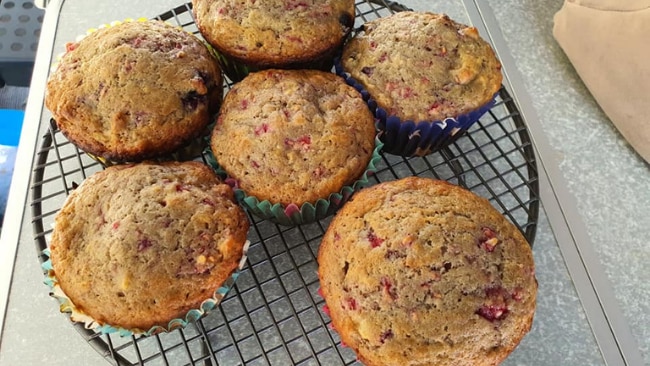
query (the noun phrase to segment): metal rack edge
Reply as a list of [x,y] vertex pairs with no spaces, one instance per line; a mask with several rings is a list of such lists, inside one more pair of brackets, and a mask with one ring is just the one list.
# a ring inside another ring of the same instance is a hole
[[[15,166],[10,189],[6,212],[20,212],[22,215],[7,215],[0,236],[0,288],[0,298],[4,297],[0,304],[0,342],[2,341],[15,263],[24,215],[27,211],[25,207],[31,185],[31,175],[39,133],[41,115],[44,107],[42,102],[45,92],[44,86],[48,75],[48,69],[34,67],[31,83],[41,86],[34,95],[30,95],[26,108],[19,146],[15,160],[21,163]],[[65,0],[52,0],[48,6],[51,11],[45,13],[35,64],[50,64],[54,47],[55,31],[59,21],[60,10]]]
[[555,187],[567,187],[557,164],[550,155],[552,150],[539,123],[539,118],[532,104],[532,100],[526,89],[511,52],[500,29],[493,11],[487,2],[475,0],[462,0],[471,22],[481,33],[488,36],[504,66],[503,70],[507,85],[522,114],[527,122],[538,159],[540,186],[540,198],[545,209],[553,232],[580,300],[604,361],[608,366],[619,365],[642,365],[643,361],[639,347],[634,337],[615,297],[612,286],[592,245],[585,226],[578,213],[575,199],[571,193]]
[[[28,109],[33,112],[25,116],[39,122],[36,126],[30,126],[28,133],[23,133],[23,139],[27,140],[31,144],[22,144],[24,150],[28,150],[29,155],[29,159],[20,160],[30,164],[25,164],[27,170],[29,170],[26,175],[31,182],[33,171],[32,172],[34,160],[38,157],[34,153],[38,140],[40,123],[40,115],[43,111],[42,98],[44,95],[44,87],[40,87],[36,95],[29,100]],[[44,24],[44,33],[50,33],[51,37],[46,37],[40,42],[46,42],[50,44],[42,49],[39,47],[39,55],[37,59],[41,63],[50,61],[42,59],[48,58],[51,62],[52,53],[54,45],[53,39],[55,35],[54,29],[57,27],[61,7],[66,0],[53,0],[48,7],[51,15],[46,17]],[[47,69],[36,71],[34,77],[35,82],[44,85],[47,77]],[[31,184],[26,184],[23,192],[23,203],[27,202],[29,191]],[[20,228],[22,225],[24,213],[19,219],[19,223],[13,227]],[[24,179],[26,173],[22,170],[18,175]],[[14,244],[17,249],[19,232],[18,232]],[[19,153],[19,158],[25,156],[25,151]],[[383,2],[388,9],[391,2]],[[37,99],[38,104],[35,109],[33,104],[37,102],[33,101]],[[10,272],[13,272],[13,264],[10,268]],[[13,201],[20,201],[15,196]],[[0,323],[0,330],[2,329],[3,323]],[[55,18],[56,21],[52,22],[51,18]],[[12,278],[8,278],[9,285]],[[35,114],[39,118],[33,118]],[[379,3],[372,0],[369,2]],[[30,146],[28,149],[24,146]],[[17,202],[13,202],[14,206]]]

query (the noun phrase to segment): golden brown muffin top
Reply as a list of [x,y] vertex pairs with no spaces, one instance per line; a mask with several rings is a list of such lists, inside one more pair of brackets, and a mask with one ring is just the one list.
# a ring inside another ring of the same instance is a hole
[[64,292],[80,310],[102,324],[146,331],[155,325],[166,327],[169,321],[175,318],[183,318],[190,309],[197,309],[203,301],[212,297],[214,293],[232,274],[241,259],[249,225],[245,212],[234,202],[232,189],[220,181],[209,167],[197,162],[152,164],[146,162],[133,165],[117,165],[92,175],[70,194],[56,218],[50,249],[55,276]]
[[71,141],[84,150],[111,160],[126,161],[137,161],[171,152],[183,146],[204,131],[210,119],[210,114],[217,111],[223,92],[220,68],[204,44],[196,37],[177,27],[158,21],[131,21],[97,30],[76,43],[68,44],[67,51],[48,80],[45,103],[62,131]]
[[476,28],[460,24],[441,14],[414,12],[400,12],[384,18],[380,18],[366,23],[361,31],[347,43],[341,60],[345,71],[364,86],[380,107],[406,121],[435,121],[467,113],[489,102],[502,84],[501,66],[489,44],[480,37]]
[[374,149],[374,118],[358,92],[333,73],[313,70],[278,70],[272,69],[250,74],[242,81],[234,86],[226,96],[211,138],[212,150],[219,164],[247,195],[256,196],[260,201],[268,200],[272,203],[292,204],[313,203],[320,198],[328,199],[329,194],[339,192],[343,186],[351,184],[359,178],[367,167]]
[[410,177],[377,185],[360,191],[336,214],[321,243],[318,258],[321,289],[330,312],[333,326],[341,336],[343,342],[356,351],[360,359],[367,365],[495,365],[507,356],[530,329],[534,313],[537,286],[531,249],[522,234],[484,199],[455,185],[426,178]]
[[308,61],[319,57],[342,44],[344,39],[349,33],[354,23],[355,13],[354,0],[215,0],[193,0],[193,9],[198,26],[205,38],[218,50],[232,57],[261,66],[269,66]]

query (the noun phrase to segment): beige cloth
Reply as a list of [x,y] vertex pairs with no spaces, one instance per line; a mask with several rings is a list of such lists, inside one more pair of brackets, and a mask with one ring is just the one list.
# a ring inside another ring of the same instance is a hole
[[650,163],[650,0],[565,0],[563,7],[555,14],[553,34],[593,96],[616,127],[629,143],[646,161]]

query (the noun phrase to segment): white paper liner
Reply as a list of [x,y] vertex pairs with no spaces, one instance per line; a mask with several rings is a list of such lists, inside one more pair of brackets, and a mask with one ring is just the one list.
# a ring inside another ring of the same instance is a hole
[[121,336],[127,336],[138,335],[149,336],[161,333],[173,331],[178,328],[185,328],[190,322],[194,322],[205,316],[212,310],[216,308],[234,285],[236,280],[247,261],[247,253],[251,242],[247,240],[244,245],[242,257],[237,268],[230,277],[219,288],[214,291],[213,296],[203,301],[198,309],[192,309],[188,311],[184,318],[177,318],[170,320],[167,327],[155,326],[147,330],[137,329],[127,329],[120,327],[101,323],[97,321],[77,308],[70,298],[66,295],[59,285],[52,266],[49,249],[44,249],[43,254],[47,256],[48,260],[42,264],[42,268],[45,272],[46,277],[44,283],[50,287],[51,291],[50,295],[58,301],[60,305],[60,311],[63,313],[69,313],[72,321],[82,323],[86,329],[90,329],[96,332],[104,334],[118,333]]

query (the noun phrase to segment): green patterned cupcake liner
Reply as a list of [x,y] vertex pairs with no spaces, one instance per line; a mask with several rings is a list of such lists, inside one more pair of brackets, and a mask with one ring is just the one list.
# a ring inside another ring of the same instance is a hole
[[217,60],[225,76],[226,76],[233,82],[238,82],[245,78],[248,74],[252,72],[259,71],[259,68],[239,62],[221,53],[215,49],[211,45],[210,49]]
[[306,202],[301,205],[295,204],[284,205],[280,203],[273,203],[267,200],[260,201],[257,197],[248,195],[245,191],[239,188],[236,181],[228,176],[218,163],[209,147],[205,150],[206,161],[226,183],[233,187],[236,200],[246,209],[256,216],[281,225],[290,226],[312,223],[324,218],[334,213],[357,191],[370,185],[369,177],[377,171],[376,165],[381,159],[380,152],[384,144],[376,137],[375,142],[375,147],[368,165],[362,175],[353,183],[344,187],[339,191],[331,194],[326,198],[319,199],[315,202]]
[[197,321],[205,316],[219,305],[234,285],[247,260],[247,253],[250,243],[246,241],[243,251],[243,255],[236,270],[231,275],[220,287],[215,290],[211,297],[203,301],[197,309],[190,309],[183,318],[176,318],[169,321],[166,327],[160,326],[154,326],[148,330],[136,329],[128,329],[100,322],[94,319],[75,306],[71,299],[67,296],[61,288],[56,277],[50,258],[50,253],[49,249],[45,249],[42,253],[48,258],[41,266],[46,276],[44,282],[51,290],[50,296],[56,299],[59,303],[61,312],[69,314],[72,321],[78,323],[83,323],[85,328],[103,334],[117,334],[123,337],[127,337],[135,335],[148,336],[172,331],[176,329],[183,328],[189,324]]
[[335,52],[331,52],[317,59],[301,62],[263,66],[244,62],[229,56],[217,50],[211,46],[210,49],[217,60],[224,74],[234,83],[241,81],[250,73],[257,72],[266,69],[313,69],[325,71],[331,71],[334,65],[334,56]]
[[[210,135],[207,132],[192,140],[185,146],[171,153],[161,156],[145,159],[141,161],[165,162],[166,161],[186,161],[195,160],[197,156],[199,156],[205,148],[205,136]],[[115,161],[84,151],[87,156],[101,164],[104,168],[109,167],[114,165],[140,163],[140,160],[131,162],[132,161]]]

